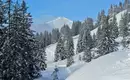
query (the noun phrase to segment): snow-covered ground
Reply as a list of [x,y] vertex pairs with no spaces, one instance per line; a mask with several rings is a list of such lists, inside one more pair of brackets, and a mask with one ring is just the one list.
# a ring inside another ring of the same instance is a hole
[[92,61],[92,62],[85,64],[85,66],[75,72],[65,80],[130,80],[130,55],[129,57],[130,50],[119,50],[121,51],[114,52],[105,56],[104,56]]

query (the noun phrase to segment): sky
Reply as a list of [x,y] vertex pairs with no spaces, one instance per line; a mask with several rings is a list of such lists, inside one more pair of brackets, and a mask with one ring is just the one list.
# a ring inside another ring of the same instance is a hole
[[122,2],[125,0],[24,0],[26,1],[29,8],[28,11],[31,12],[32,15],[35,21],[38,22],[47,21],[56,17],[65,17],[71,20],[83,20],[88,17],[93,17],[91,18],[96,19],[98,12],[99,12],[103,9],[107,12],[109,7],[110,7],[111,4],[117,4],[121,1]]

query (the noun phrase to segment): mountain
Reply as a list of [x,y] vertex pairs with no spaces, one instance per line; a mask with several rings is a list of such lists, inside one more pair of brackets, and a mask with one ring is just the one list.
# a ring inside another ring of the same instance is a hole
[[35,23],[32,25],[32,29],[37,32],[41,32],[46,31],[44,30],[51,31],[53,28],[57,28],[61,29],[61,27],[65,24],[69,25],[70,29],[72,26],[73,21],[70,20],[64,17],[58,17],[54,19],[53,20],[42,23],[36,24]]

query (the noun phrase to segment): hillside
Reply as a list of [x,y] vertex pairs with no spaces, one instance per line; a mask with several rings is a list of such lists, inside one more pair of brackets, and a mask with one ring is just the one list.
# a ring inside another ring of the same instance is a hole
[[105,56],[104,56],[92,61],[91,63],[85,64],[85,66],[75,72],[65,80],[87,80],[85,79],[94,80],[130,80],[130,55],[129,57],[130,50],[119,50],[121,51],[114,52]]

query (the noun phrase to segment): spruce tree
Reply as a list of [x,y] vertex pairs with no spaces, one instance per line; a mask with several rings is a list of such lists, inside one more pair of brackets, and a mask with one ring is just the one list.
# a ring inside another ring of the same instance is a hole
[[3,71],[2,66],[4,65],[1,64],[4,60],[3,56],[4,57],[5,56],[2,51],[2,48],[4,43],[7,36],[6,31],[7,33],[7,29],[4,25],[6,22],[5,12],[6,14],[4,4],[5,3],[1,0],[0,0],[0,80],[1,80],[1,79],[3,76]]
[[80,30],[81,24],[81,22],[79,21],[74,21],[72,25],[72,30],[71,28],[72,36],[74,36],[78,35]]
[[83,51],[83,44],[82,46],[83,42],[82,40],[84,32],[83,28],[80,32],[77,45],[76,53],[79,53]]
[[111,34],[114,39],[116,39],[118,37],[119,33],[117,24],[116,20],[117,22],[115,14],[111,23],[110,21],[110,29],[111,27],[110,31],[111,29]]
[[124,38],[129,35],[128,28],[129,16],[128,12],[126,12],[122,17],[120,21],[120,26],[119,24],[120,28],[120,35]]
[[74,62],[73,58],[74,54],[74,49],[73,38],[72,37],[68,39],[66,44],[66,48],[65,51],[66,49],[67,58],[67,62],[66,66],[68,67],[72,65]]
[[93,43],[92,38],[90,34],[90,32],[91,31],[88,30],[84,31],[84,34],[82,40],[83,44],[82,42],[83,50],[87,50],[86,49],[88,46],[91,50],[92,46],[92,41]]
[[90,62],[92,58],[91,50],[88,46],[84,52],[83,59],[85,62]]
[[103,34],[102,38],[98,41],[98,52],[100,55],[104,55],[117,50],[116,46],[117,44],[114,39],[113,36],[112,38],[110,33],[111,33],[109,22],[108,24],[109,17],[104,17],[104,22],[102,22],[102,29],[103,27],[102,31],[103,29]]
[[4,54],[2,58],[3,58],[3,60],[0,67],[2,71],[1,72],[2,76],[1,77],[2,80],[32,80],[37,77],[39,76],[38,70],[39,72],[39,67],[37,66],[39,63],[39,61],[37,61],[37,56],[36,58],[37,52],[37,48],[34,36],[32,30],[30,30],[31,22],[32,24],[32,19],[29,13],[27,13],[27,9],[25,1],[23,1],[21,5],[17,2],[16,2],[14,6],[11,0],[7,0],[6,4],[7,3],[8,4],[6,8],[7,12],[7,25],[4,26],[7,26],[7,36],[5,41],[2,47],[2,51],[0,51]]
[[55,53],[55,57],[54,61],[57,62],[59,60],[64,60],[66,58],[64,46],[64,41],[63,43],[62,37],[60,37],[57,44]]

